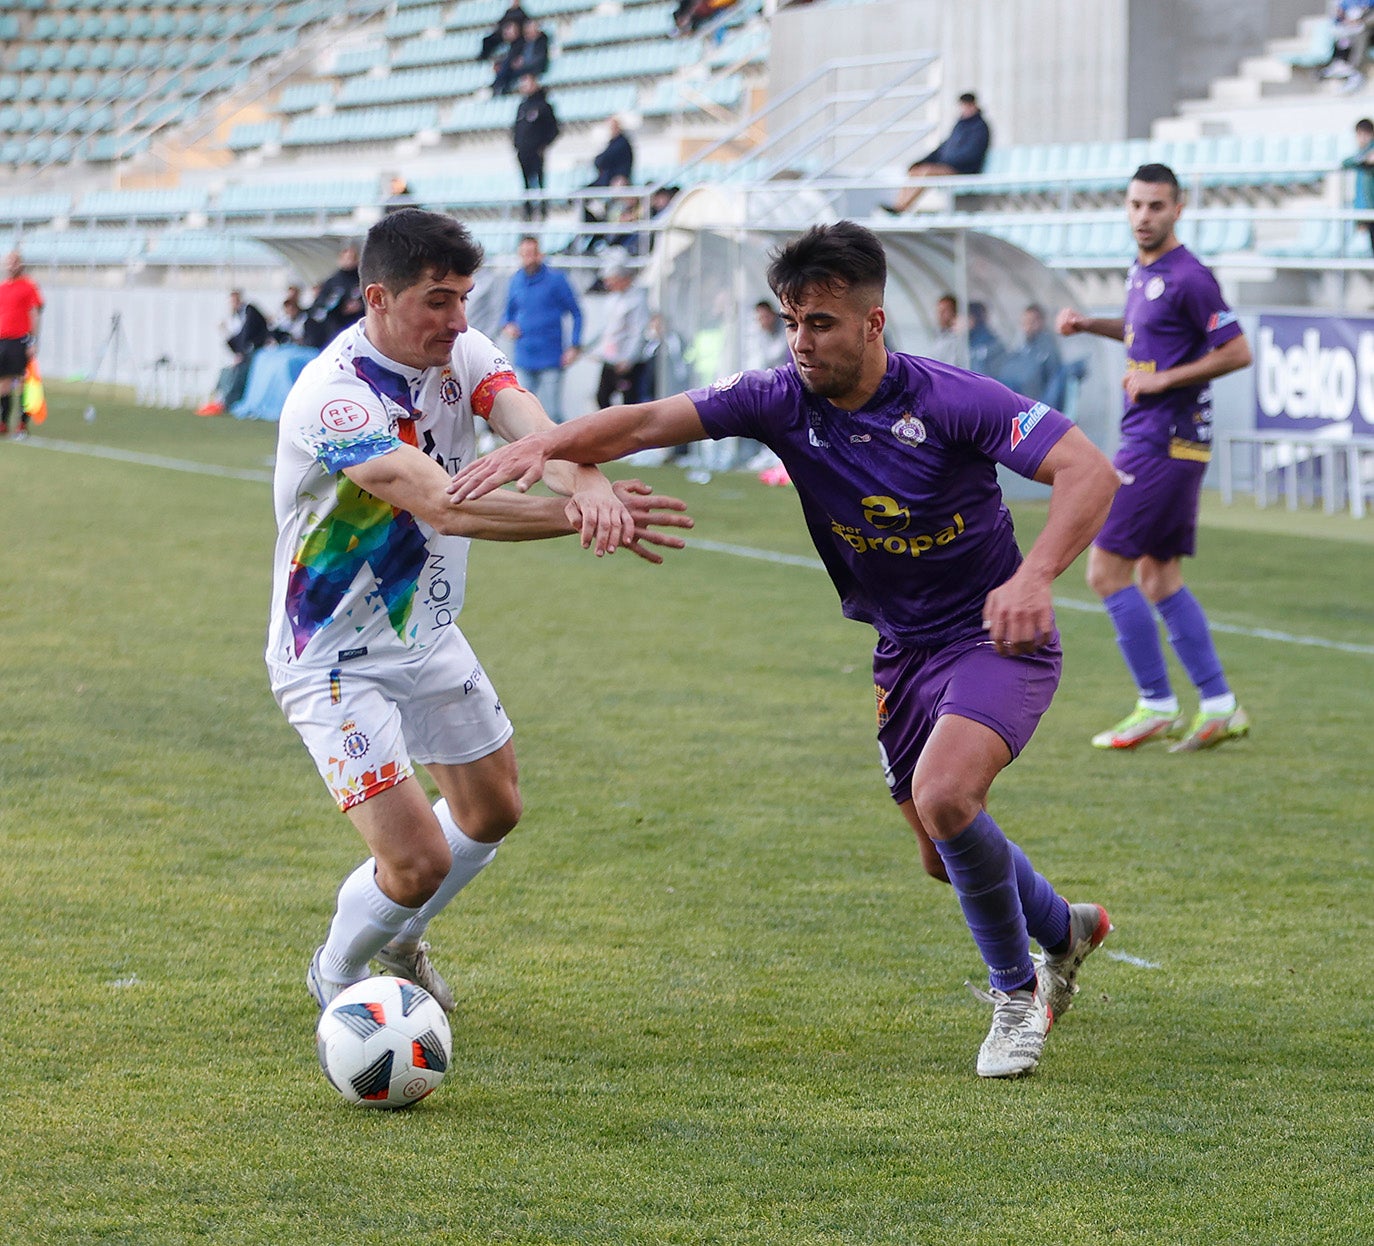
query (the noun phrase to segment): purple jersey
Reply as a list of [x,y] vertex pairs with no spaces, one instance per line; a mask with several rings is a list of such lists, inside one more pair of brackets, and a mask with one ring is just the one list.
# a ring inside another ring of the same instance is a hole
[[[1224,301],[1213,273],[1184,246],[1177,246],[1146,267],[1135,261],[1128,274],[1124,318],[1124,336],[1128,369],[1156,372],[1194,361],[1242,333],[1235,314]],[[1122,427],[1122,448],[1170,457],[1206,461],[1211,457],[1211,395],[1209,383],[1170,389],[1160,394],[1144,395],[1126,406]]]
[[845,616],[871,623],[881,635],[897,643],[929,646],[981,629],[983,604],[989,592],[1012,575],[1021,560],[997,478],[997,463],[1031,477],[1047,452],[1072,425],[1066,417],[983,376],[926,359],[889,352],[887,370],[874,395],[856,412],[843,411],[805,389],[794,366],[739,374],[687,393],[711,437],[743,436],[763,442],[780,457],[797,489],[810,534],[841,599]]

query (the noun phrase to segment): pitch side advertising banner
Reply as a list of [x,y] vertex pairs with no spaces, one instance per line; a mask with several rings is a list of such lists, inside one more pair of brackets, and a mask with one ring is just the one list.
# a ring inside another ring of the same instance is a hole
[[1308,316],[1260,315],[1254,370],[1256,393],[1255,426],[1258,431],[1338,435],[1374,435],[1374,319]]

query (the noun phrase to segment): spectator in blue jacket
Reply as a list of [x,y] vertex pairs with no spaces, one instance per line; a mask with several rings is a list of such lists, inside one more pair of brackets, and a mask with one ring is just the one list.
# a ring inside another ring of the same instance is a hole
[[[929,154],[909,167],[908,175],[917,179],[958,175],[973,175],[982,172],[991,140],[991,131],[972,92],[966,92],[959,97],[960,116],[948,137]],[[908,210],[922,194],[921,186],[906,187],[898,196],[894,205],[882,204],[883,210],[898,216]]]
[[[1355,136],[1358,149],[1355,155],[1347,158],[1342,162],[1342,167],[1356,170],[1355,189],[1352,205],[1354,209],[1362,211],[1374,210],[1374,120],[1362,118],[1355,123]],[[1374,248],[1374,216],[1359,222],[1359,227],[1367,231]]]
[[[562,403],[563,372],[580,355],[583,323],[582,309],[566,277],[546,264],[537,238],[527,234],[517,246],[521,265],[510,279],[503,316],[503,332],[514,340],[515,370],[521,385],[538,399],[549,417],[560,424],[563,420]],[[570,337],[565,339],[565,319],[571,320]]]

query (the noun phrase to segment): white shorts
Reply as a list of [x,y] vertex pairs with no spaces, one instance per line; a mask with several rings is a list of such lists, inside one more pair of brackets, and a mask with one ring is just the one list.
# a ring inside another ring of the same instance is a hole
[[339,808],[345,811],[413,775],[412,759],[423,764],[465,764],[497,752],[511,737],[514,729],[471,646],[456,626],[445,629],[438,642],[414,656],[380,665],[364,655],[331,668],[286,666],[268,661],[273,693],[289,722],[298,731]]

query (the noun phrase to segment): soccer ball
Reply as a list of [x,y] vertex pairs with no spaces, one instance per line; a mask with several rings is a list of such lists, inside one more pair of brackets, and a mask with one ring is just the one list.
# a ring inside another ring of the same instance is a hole
[[336,996],[321,1014],[316,1035],[318,1059],[327,1078],[347,1101],[361,1107],[392,1109],[409,1107],[435,1090],[443,1081],[451,1059],[452,1041],[450,1026],[444,1011],[427,991],[404,979],[379,975],[353,985]]

